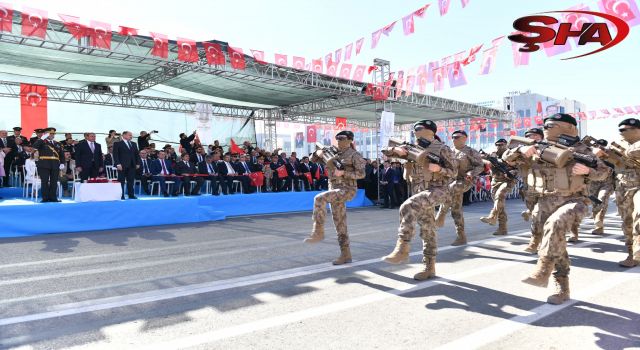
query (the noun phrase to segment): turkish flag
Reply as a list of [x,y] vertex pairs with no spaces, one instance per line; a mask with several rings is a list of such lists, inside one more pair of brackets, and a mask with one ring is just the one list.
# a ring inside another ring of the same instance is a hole
[[613,15],[622,19],[626,21],[630,26],[634,26],[640,24],[640,12],[636,3],[632,0],[601,0],[597,2],[600,10],[608,14]]
[[[530,53],[526,52],[522,52],[519,50],[520,46],[518,43],[512,42],[512,48],[514,67],[522,66],[524,65],[528,65],[529,63],[529,59]],[[520,32],[515,32],[511,34],[520,34]]]
[[45,40],[48,21],[48,13],[45,11],[37,9],[28,8],[24,7],[22,13],[22,36],[29,36],[38,37]]
[[329,75],[333,76],[337,76],[338,72],[338,63],[336,62],[330,62],[328,66],[327,65],[327,70],[326,74]]
[[399,71],[396,80],[396,87],[395,85],[396,91],[396,99],[400,98],[402,94],[404,83],[404,71]]
[[524,119],[524,127],[529,128],[531,127],[531,118],[528,117]]
[[582,120],[586,120],[587,118],[586,113],[582,112],[579,112],[578,115],[581,121]]
[[260,64],[267,64],[267,62],[265,60],[265,58],[264,51],[256,50],[251,49],[250,51],[251,51],[255,61],[256,62]]
[[12,32],[12,28],[13,10],[11,5],[10,4],[0,3],[0,32]]
[[483,51],[483,57],[481,66],[480,75],[484,75],[489,74],[491,73],[495,65],[495,63],[498,47],[492,47]]
[[322,59],[313,59],[312,62],[312,70],[313,72],[321,74],[323,72],[323,68]]
[[427,78],[427,66],[428,65],[424,64],[418,67],[416,77],[417,81],[416,82],[418,86],[418,92],[422,94],[426,94],[426,87],[428,79]]
[[627,107],[624,107],[625,112],[628,114],[635,114],[638,112],[635,112],[631,106]]
[[316,168],[316,173],[315,171],[314,178],[317,180],[321,179],[320,178],[320,168],[318,165]]
[[112,35],[111,28],[111,24],[92,20],[89,27],[88,31],[89,37],[89,45],[95,47],[107,49],[111,49],[111,41]]
[[308,182],[311,184],[313,183],[312,176],[310,172],[305,173],[304,174],[307,178]]
[[613,109],[617,116],[618,115],[624,115],[625,113],[623,109],[621,108],[615,108]]
[[352,64],[344,63],[343,63],[340,70],[340,78],[349,80],[350,79],[351,79]]
[[346,129],[347,121],[347,119],[343,117],[336,117],[335,120],[335,125],[338,130],[342,130]]
[[311,143],[316,142],[317,142],[317,129],[315,125],[307,125],[306,128],[306,134],[307,142]]
[[277,52],[275,55],[275,61],[274,63],[281,66],[285,66],[285,68],[288,64],[288,56],[283,54],[279,54]]
[[446,68],[446,66],[442,66],[435,69],[434,68],[433,75],[434,91],[439,91],[444,89],[444,83],[445,77],[447,73]]
[[162,58],[168,58],[168,39],[166,35],[152,32],[150,32],[150,35],[153,40],[154,45],[151,51],[151,55]]
[[21,125],[24,135],[31,135],[34,130],[38,128],[46,128],[48,123],[47,112],[47,87],[42,85],[22,84],[20,86],[21,114]]
[[288,173],[284,164],[276,169],[277,175],[278,173],[278,178],[284,178],[288,177]]
[[409,15],[402,18],[404,34],[406,36],[410,35],[414,33],[414,26],[413,13]]
[[518,117],[514,118],[514,127],[517,128],[521,128],[522,124],[522,119],[521,117]]
[[185,62],[199,62],[198,52],[195,41],[189,39],[181,38],[177,38],[178,54],[178,60]]
[[588,114],[590,115],[589,120],[593,120],[596,119],[597,111],[589,111]]
[[227,50],[230,58],[231,66],[235,69],[240,70],[244,70],[246,67],[245,57],[241,48],[233,48],[235,47],[228,46]]
[[293,68],[303,70],[305,67],[305,58],[303,57],[293,56],[293,63],[292,61]]
[[[547,57],[551,57],[560,54],[565,53],[572,50],[572,46],[568,40],[565,45],[555,45],[554,40],[550,40],[552,41],[542,43],[543,48]],[[553,28],[557,33],[560,24],[556,24],[547,26]]]
[[438,61],[428,62],[427,75],[427,82],[429,83],[433,83],[433,71],[439,67],[439,63]]
[[253,172],[248,175],[251,181],[251,186],[259,187],[263,186],[264,182],[264,173],[260,172]]
[[363,47],[364,38],[361,38],[356,41],[356,55],[359,55],[361,51],[362,45]]
[[79,18],[74,16],[59,14],[59,16],[62,20],[70,34],[76,39],[80,39],[83,37],[88,36],[88,29],[86,25],[81,24]]
[[465,76],[463,72],[461,62],[457,61],[448,66],[448,74],[449,84],[451,88],[466,85],[467,81]]
[[447,14],[450,5],[450,1],[448,0],[438,0],[438,1],[440,16],[443,16]]
[[543,117],[539,115],[538,115],[534,117],[534,122],[535,120],[536,125],[542,125],[544,124]]
[[333,61],[333,54],[331,53],[329,53],[325,55],[324,61],[327,68],[328,70],[328,68]]
[[375,49],[381,37],[382,33],[382,29],[380,29],[372,33],[372,36],[371,49]]
[[359,65],[357,66],[356,67],[353,76],[353,80],[361,82],[365,81],[363,80],[366,67],[365,65]]
[[119,26],[120,30],[119,29],[119,34],[123,36],[134,36],[138,35],[138,29],[124,26]]
[[481,44],[477,46],[471,48],[467,57],[467,58],[462,61],[463,65],[465,65],[465,66],[475,61],[475,55],[479,52],[483,45],[484,44]]
[[209,65],[225,65],[226,64],[224,53],[220,44],[216,43],[202,42],[205,53],[206,58]]
[[[584,24],[589,23],[596,23],[594,16],[591,15],[573,12],[569,12],[565,13],[560,13],[560,23],[572,23],[571,31],[581,31]],[[565,11],[590,11],[590,7],[583,4],[579,4],[569,8]],[[579,41],[579,37],[572,37],[576,45],[577,45]]]
[[413,72],[409,72],[406,80],[405,89],[405,96],[409,96],[412,95],[415,83],[415,76]]
[[418,17],[423,18],[424,18],[425,13],[427,9],[430,5],[431,4],[428,4],[415,11],[414,12],[413,14]]
[[233,139],[232,137],[230,140],[230,152],[232,153],[239,154],[243,154],[245,153],[243,149],[238,146]]
[[345,61],[347,61],[351,59],[351,57],[353,49],[353,43],[349,43],[351,44],[346,45],[345,50]]
[[392,31],[393,30],[395,25],[397,21],[395,21],[382,28],[382,32],[385,36],[389,36],[389,35]]

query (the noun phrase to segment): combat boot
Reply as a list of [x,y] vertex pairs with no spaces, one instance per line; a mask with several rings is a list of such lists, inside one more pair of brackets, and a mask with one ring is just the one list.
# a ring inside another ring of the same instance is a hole
[[446,208],[443,206],[441,206],[440,209],[437,214],[435,220],[436,227],[438,227],[439,228],[444,226],[447,213],[448,213],[448,208]]
[[414,275],[413,279],[420,281],[426,280],[435,277],[436,272],[435,271],[435,257],[431,257],[429,258],[423,258],[423,270]]
[[393,251],[388,255],[383,257],[381,260],[391,264],[402,264],[407,263],[409,259],[410,247],[410,242],[405,241],[401,238],[398,238],[396,245]]
[[532,285],[540,287],[548,287],[548,281],[550,277],[554,267],[554,260],[546,257],[540,257],[537,262],[536,269],[529,277],[525,278],[522,282]]
[[555,305],[559,305],[570,299],[569,279],[568,276],[558,277],[560,276],[554,276],[555,283],[556,289],[556,293],[552,295],[547,298],[547,303]]
[[526,210],[522,212],[521,215],[524,220],[524,221],[528,221],[530,220],[530,216],[531,214],[529,210]]
[[494,216],[482,216],[484,217],[480,217],[480,222],[481,220],[484,224],[485,223],[492,225],[496,225],[497,221],[497,218]]
[[507,235],[507,227],[506,220],[502,222],[499,222],[498,225],[498,229],[493,234],[494,236],[498,236]]
[[627,247],[628,249],[628,255],[626,259],[622,261],[619,262],[619,265],[623,267],[627,267],[631,268],[637,266],[638,264],[638,262],[634,260],[633,255],[633,248],[631,247]]
[[462,230],[456,230],[457,236],[457,237],[451,244],[451,246],[456,246],[465,245],[467,244],[467,240],[465,232]]
[[571,231],[570,230],[571,237],[568,238],[567,241],[573,243],[578,242],[578,235],[579,225],[574,225],[576,226],[572,226]]
[[591,233],[594,235],[603,235],[604,233],[604,229],[601,227],[594,229]]
[[346,263],[350,263],[352,262],[352,258],[349,246],[348,244],[345,244],[340,246],[341,255],[331,263],[334,265],[341,265]]
[[524,250],[527,252],[534,254],[536,254],[537,253],[540,242],[540,238],[535,236],[532,236],[528,245]]
[[324,226],[316,223],[314,223],[311,235],[308,238],[304,239],[304,243],[316,243],[321,241],[324,240]]

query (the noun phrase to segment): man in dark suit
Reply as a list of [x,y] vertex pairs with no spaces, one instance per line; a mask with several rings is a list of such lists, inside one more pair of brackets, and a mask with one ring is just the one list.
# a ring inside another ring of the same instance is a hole
[[185,133],[181,133],[179,136],[180,140],[180,144],[182,147],[182,152],[188,154],[192,153],[192,147],[191,142],[193,142],[196,136],[196,131],[195,129],[191,135],[187,137]]
[[298,180],[302,179],[301,178],[301,174],[299,173],[297,160],[294,155],[291,155],[285,165],[288,175],[284,182],[283,190],[287,191],[291,191],[293,189],[296,191],[301,191]]
[[388,160],[384,162],[384,168],[379,172],[381,193],[383,198],[383,203],[382,208],[388,208],[393,209],[397,204],[398,206],[396,194],[394,190],[394,176],[396,175],[396,171],[392,168],[390,163]]
[[[5,175],[3,179],[2,184],[4,187],[8,187],[10,170],[9,171],[11,164],[11,160],[9,155],[8,153],[5,157],[4,164],[4,171]],[[0,130],[0,149],[4,149],[8,148],[10,149],[8,141],[8,135],[6,130]]]
[[118,180],[121,184],[123,192],[121,197],[124,201],[124,184],[126,179],[127,185],[127,192],[129,199],[137,199],[134,190],[134,185],[136,170],[140,165],[140,158],[136,143],[132,142],[132,134],[129,130],[122,133],[122,141],[116,142],[113,145],[113,157],[115,165],[118,171]]
[[231,157],[229,153],[224,155],[223,160],[218,162],[218,173],[220,177],[222,185],[222,190],[225,195],[230,193],[233,194],[233,186],[232,188],[233,181],[237,177],[237,173],[231,162]]
[[[184,190],[184,196],[193,195],[200,195],[200,190],[204,180],[202,177],[196,176],[192,176],[199,173],[196,167],[189,162],[190,158],[189,154],[185,153],[181,157],[181,161],[177,162],[175,169],[177,175],[182,176],[182,183]],[[193,190],[194,191],[190,191],[190,185],[191,181],[197,182]]]
[[152,179],[151,165],[151,161],[148,157],[148,153],[147,150],[142,150],[139,152],[140,158],[140,166],[136,172],[136,178],[141,181],[142,190],[146,193],[144,194],[150,195],[149,183]]
[[200,146],[198,146],[193,153],[190,154],[190,161],[194,164],[197,168],[199,164],[205,161],[206,153],[204,150],[204,147]]
[[286,178],[281,178],[278,174],[277,170],[280,166],[284,165],[280,163],[280,157],[274,154],[271,158],[271,161],[269,165],[271,169],[273,174],[272,177],[272,192],[279,192],[282,190],[283,184],[283,179],[287,179]]
[[[27,138],[15,138],[14,145],[11,150],[11,159],[13,160],[13,164],[12,169],[15,169],[19,173],[21,173],[23,167],[24,167],[26,160],[30,157],[27,153],[25,147],[29,144],[26,144],[23,140]],[[8,160],[5,158],[5,162]]]
[[198,169],[200,174],[204,174],[208,175],[207,180],[211,181],[211,190],[213,195],[220,195],[218,190],[220,183],[220,177],[218,173],[217,164],[220,159],[219,153],[214,153],[214,154],[206,156],[204,162],[198,164]]
[[[6,145],[0,145],[0,149],[6,147],[11,148],[11,152],[7,155],[4,161],[5,167],[5,173],[8,177],[10,174],[11,167],[14,162],[15,157],[18,152],[16,145],[16,139],[20,139],[22,141],[18,141],[23,145],[27,143],[27,138],[21,135],[22,127],[13,127],[13,135],[6,137]],[[4,183],[8,186],[8,181]]]
[[303,182],[305,190],[306,191],[310,191],[310,186],[309,177],[305,174],[310,174],[312,180],[311,167],[309,163],[309,157],[305,156],[304,156],[301,161],[298,165],[298,169],[299,177]]
[[247,157],[244,155],[240,155],[239,160],[236,164],[236,171],[238,175],[235,180],[241,181],[243,190],[245,194],[247,193],[251,193],[255,192],[255,187],[251,185],[251,179],[248,175],[251,173],[251,169],[249,163],[247,163]]
[[322,163],[318,162],[319,163],[311,163],[311,170],[312,176],[314,180],[314,190],[328,190],[328,179],[325,173],[325,168]]
[[82,182],[90,178],[96,178],[103,170],[104,165],[103,162],[103,154],[101,149],[101,145],[96,142],[96,134],[92,132],[88,132],[84,134],[85,139],[79,142],[75,147],[75,157],[76,169]]
[[181,185],[181,181],[179,177],[171,176],[175,174],[170,161],[166,160],[166,153],[164,150],[160,150],[157,155],[159,158],[151,162],[151,169],[152,177],[153,181],[158,181],[160,184],[160,190],[166,198],[169,196],[167,185],[166,181],[173,181],[174,185],[172,193],[173,196],[177,196]]
[[56,129],[51,127],[44,130],[43,138],[39,139],[34,142],[33,147],[39,152],[39,160],[37,164],[37,168],[41,183],[43,203],[50,202],[61,202],[57,198],[57,185],[59,177],[60,164],[64,161],[64,155],[62,146],[58,142],[54,141]]

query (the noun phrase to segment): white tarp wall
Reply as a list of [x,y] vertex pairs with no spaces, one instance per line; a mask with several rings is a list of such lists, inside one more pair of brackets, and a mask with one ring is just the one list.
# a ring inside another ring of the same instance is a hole
[[[132,131],[135,139],[142,130],[148,131],[157,130],[158,134],[151,137],[157,148],[161,148],[165,142],[178,142],[178,135],[183,132],[189,134],[198,128],[202,132],[200,136],[202,144],[207,145],[209,140],[218,139],[224,147],[232,136],[237,143],[247,140],[255,143],[255,126],[252,120],[239,132],[245,120],[237,118],[211,116],[201,125],[202,115],[197,119],[195,113],[185,113],[157,111],[129,108],[124,108],[72,103],[64,103],[48,101],[48,125],[56,128],[60,135],[56,138],[61,141],[64,137],[63,132],[80,133],[73,135],[74,139],[79,140],[83,138],[82,133],[89,131],[97,133],[97,140],[106,150],[104,138],[110,129],[116,130],[120,133],[125,130]],[[7,129],[10,135],[13,127],[20,125],[20,101],[16,98],[0,98],[0,129]]]

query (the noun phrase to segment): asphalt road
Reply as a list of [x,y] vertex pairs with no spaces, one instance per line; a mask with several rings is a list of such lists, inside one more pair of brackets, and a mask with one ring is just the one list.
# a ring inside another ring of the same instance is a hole
[[55,235],[0,240],[0,348],[39,349],[153,349],[176,348],[203,349],[589,349],[617,349],[640,348],[640,268],[624,269],[615,263],[626,256],[615,206],[611,208],[604,237],[591,236],[592,221],[586,218],[581,227],[581,241],[570,245],[572,300],[558,307],[544,303],[552,288],[537,288],[519,282],[532,271],[536,257],[522,251],[528,241],[528,225],[518,216],[524,205],[518,200],[508,201],[510,234],[504,238],[490,235],[496,229],[480,222],[479,217],[489,212],[489,202],[464,207],[470,244],[463,247],[449,247],[455,236],[451,217],[439,232],[438,279],[418,283],[411,278],[420,266],[421,242],[414,238],[410,265],[391,266],[378,260],[394,248],[398,222],[398,211],[373,208],[348,210],[354,263],[335,268],[330,262],[339,252],[332,225],[327,225],[327,240],[314,246],[301,243],[311,228],[310,212],[234,218],[222,222]]

